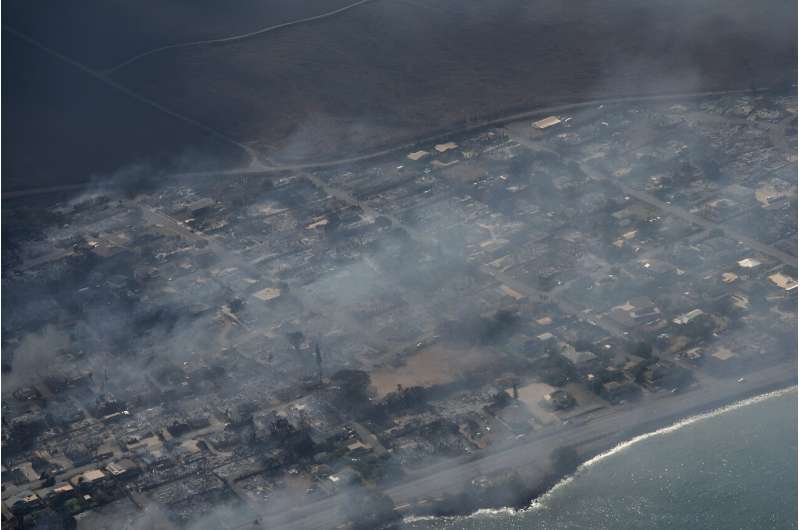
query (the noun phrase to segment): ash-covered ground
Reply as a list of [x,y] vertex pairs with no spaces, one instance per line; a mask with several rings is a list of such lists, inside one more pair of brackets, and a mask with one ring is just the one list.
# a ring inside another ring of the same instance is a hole
[[331,528],[349,521],[354,527],[375,528],[406,513],[454,513],[480,506],[520,503],[573,466],[582,452],[631,430],[764,388],[794,382],[796,371],[797,235],[797,100],[793,95],[765,94],[595,106],[475,132],[360,165],[321,171],[192,179],[141,179],[142,168],[55,203],[22,199],[3,204],[3,518],[57,528]]

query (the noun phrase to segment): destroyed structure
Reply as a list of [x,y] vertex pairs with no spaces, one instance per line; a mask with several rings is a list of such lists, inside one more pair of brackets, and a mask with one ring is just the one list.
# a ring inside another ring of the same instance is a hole
[[3,528],[128,528],[154,517],[163,528],[183,528],[204,520],[213,528],[269,528],[299,498],[308,504],[344,492],[362,492],[365,520],[378,521],[396,506],[379,493],[441,460],[460,458],[629,404],[656,399],[796,360],[797,208],[796,99],[766,95],[701,99],[693,102],[605,106],[487,130],[347,168],[166,183],[131,197],[101,190],[49,207],[23,204],[4,208],[4,226],[14,231],[3,250]]

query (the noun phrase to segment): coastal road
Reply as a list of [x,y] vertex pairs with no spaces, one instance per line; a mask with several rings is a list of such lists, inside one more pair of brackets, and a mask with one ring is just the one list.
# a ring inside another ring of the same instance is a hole
[[[446,461],[425,469],[421,475],[384,491],[399,505],[423,498],[435,498],[444,494],[458,492],[462,486],[478,476],[508,469],[528,468],[542,477],[547,473],[551,451],[559,447],[568,446],[595,451],[611,447],[634,436],[657,429],[685,417],[707,411],[744,398],[780,388],[796,385],[797,363],[793,360],[756,371],[746,376],[745,381],[739,383],[734,379],[705,379],[703,384],[678,394],[663,393],[645,396],[641,401],[627,404],[586,416],[582,422],[575,421],[569,425],[561,425],[536,432],[511,448],[500,448],[478,459],[459,459]],[[338,507],[345,501],[342,496],[336,495],[319,501],[301,506],[280,514],[261,518],[266,528],[305,529],[309,530],[332,528],[342,522]]]

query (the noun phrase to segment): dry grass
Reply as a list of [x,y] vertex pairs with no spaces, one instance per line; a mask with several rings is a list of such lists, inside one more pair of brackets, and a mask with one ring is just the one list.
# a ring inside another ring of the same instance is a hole
[[[279,160],[329,159],[420,136],[475,117],[498,114],[513,109],[612,95],[742,87],[790,73],[795,60],[792,15],[797,7],[778,6],[768,9],[743,2],[705,6],[700,14],[694,1],[572,3],[550,0],[533,3],[510,0],[494,2],[425,0],[416,2],[376,2],[331,19],[231,45],[186,49],[152,57],[117,74],[121,81],[166,104],[245,141],[255,142]],[[767,28],[774,30],[770,39],[759,33]],[[742,63],[751,64],[745,75]],[[740,18],[749,24],[736,26]]]
[[[553,103],[616,95],[761,86],[792,77],[796,63],[796,3],[790,2],[708,1],[700,9],[694,0],[583,2],[504,0],[420,0],[406,1],[378,0],[336,17],[230,44],[189,48],[154,55],[114,74],[116,80],[172,109],[257,148],[280,161],[338,159],[437,132],[469,120]],[[100,86],[74,70],[25,50],[20,53],[6,51],[4,146],[13,157],[6,157],[4,177],[23,180],[30,186],[84,180],[92,173],[108,173],[127,163],[149,159],[158,163],[180,154],[233,161],[229,151],[185,125],[131,101],[109,87]],[[16,0],[4,7],[5,23],[44,41],[58,51],[101,68],[155,46],[200,38],[218,37],[341,5],[339,0],[287,2],[244,0],[220,15],[219,3],[203,0],[199,3],[102,1],[33,3]],[[4,32],[4,42],[18,45]]]
[[486,351],[475,348],[464,349],[442,345],[436,345],[429,348],[422,349],[409,358],[404,365],[397,368],[383,368],[375,371],[370,374],[372,384],[375,388],[378,397],[382,397],[391,392],[396,391],[398,384],[408,387],[415,386],[429,386],[449,383],[458,379],[461,374],[474,370],[491,362],[491,357]]

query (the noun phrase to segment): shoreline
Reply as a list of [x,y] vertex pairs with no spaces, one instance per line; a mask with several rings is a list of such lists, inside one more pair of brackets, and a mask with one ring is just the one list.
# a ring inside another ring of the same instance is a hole
[[463,510],[440,512],[438,505],[431,505],[430,509],[402,516],[404,524],[419,521],[460,519],[484,515],[514,514],[531,510],[545,497],[561,486],[569,483],[586,468],[614,454],[649,438],[676,431],[686,426],[736,409],[797,391],[797,378],[793,381],[767,383],[763,386],[748,387],[738,397],[702,403],[692,408],[668,418],[661,418],[642,423],[621,432],[617,435],[588,441],[575,446],[581,461],[573,471],[559,474],[552,472],[531,481],[531,477],[521,477],[526,481],[528,488],[518,494],[518,498],[505,506],[485,506],[477,505],[465,506]]
[[[408,476],[406,481],[381,489],[393,502],[397,513],[405,519],[409,517],[438,517],[467,516],[482,510],[527,508],[586,462],[635,437],[663,429],[683,420],[754,397],[797,385],[797,361],[791,358],[745,375],[745,381],[738,383],[735,377],[723,379],[703,378],[698,386],[677,394],[655,395],[645,402],[635,402],[606,409],[604,414],[592,414],[581,422],[539,431],[529,439],[509,441],[478,457],[474,455],[440,462]],[[261,522],[272,528],[301,529],[306,530],[331,528],[343,523],[338,508],[344,499],[340,494],[335,495],[276,514],[262,514]],[[476,478],[509,469],[517,470],[525,485],[511,502],[493,505],[477,502],[467,505],[446,505],[465,498],[456,499],[463,487]],[[581,463],[568,472],[559,474],[553,473],[550,466],[550,457],[554,449],[567,446],[576,448]]]
[[623,441],[604,450],[597,449],[584,453],[590,457],[581,463],[575,471],[562,477],[548,487],[545,491],[530,499],[527,503],[493,508],[479,508],[469,513],[450,515],[410,515],[403,518],[403,524],[436,520],[449,521],[465,519],[482,516],[510,516],[535,510],[539,507],[542,500],[559,488],[567,485],[582,474],[587,468],[645,440],[680,430],[684,427],[745,407],[773,399],[783,397],[798,391],[797,385],[782,387],[736,401],[713,409],[680,419],[673,423],[655,430],[638,435],[628,440]]

